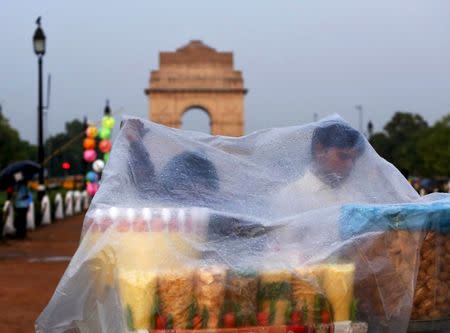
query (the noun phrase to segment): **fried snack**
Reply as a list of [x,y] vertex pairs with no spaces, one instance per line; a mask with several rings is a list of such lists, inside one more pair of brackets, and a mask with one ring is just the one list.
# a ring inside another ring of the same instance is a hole
[[295,270],[292,277],[292,298],[296,305],[296,311],[306,311],[307,323],[312,324],[314,320],[314,308],[316,297],[317,295],[322,293],[319,285],[322,279],[322,268],[318,266],[312,266],[308,267],[300,267]]
[[252,273],[247,273],[229,272],[226,289],[226,300],[231,304],[237,306],[240,310],[243,320],[243,325],[252,325],[252,320],[256,320],[257,306],[258,280],[257,274]]
[[446,234],[433,231],[428,231],[424,238],[420,253],[420,262],[418,275],[415,290],[413,308],[411,316],[412,320],[432,320],[450,317],[450,306],[448,300],[450,297],[450,234]]
[[186,269],[181,269],[177,272],[171,271],[161,273],[158,280],[158,290],[163,314],[167,316],[167,318],[172,318],[173,322],[173,329],[182,329],[187,328],[189,317],[189,310],[193,300],[194,292],[194,274],[192,270]]
[[271,325],[285,325],[285,316],[290,303],[292,273],[285,271],[274,271],[272,272],[264,272],[261,274],[260,287],[260,295],[262,312],[263,311],[270,314],[271,320]]
[[201,267],[195,273],[195,295],[200,313],[206,309],[209,319],[207,323],[207,328],[217,328],[218,326],[220,313],[224,302],[225,294],[226,272],[225,268],[217,266]]
[[155,294],[157,290],[157,277],[155,273],[146,271],[132,270],[121,270],[118,274],[118,280],[122,305],[123,306],[127,325],[129,330],[149,329],[150,323],[150,316],[151,310],[154,306]]

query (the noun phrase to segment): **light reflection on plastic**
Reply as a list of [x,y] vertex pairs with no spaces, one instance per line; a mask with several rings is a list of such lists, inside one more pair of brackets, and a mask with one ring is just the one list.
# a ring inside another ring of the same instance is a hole
[[103,211],[100,209],[96,209],[94,213],[94,221],[98,222],[102,217],[103,215]]
[[165,208],[163,208],[161,214],[161,218],[162,216],[163,221],[168,222],[170,219],[171,214],[169,209]]
[[135,212],[133,208],[128,208],[126,214],[127,217],[130,222],[134,220],[135,214]]
[[186,218],[186,215],[185,210],[181,209],[178,212],[178,214],[177,218],[180,223],[184,223]]
[[119,213],[118,208],[116,207],[111,207],[110,210],[110,216],[113,220],[117,218]]
[[151,210],[148,208],[144,208],[142,211],[142,217],[146,220],[150,220],[152,216]]

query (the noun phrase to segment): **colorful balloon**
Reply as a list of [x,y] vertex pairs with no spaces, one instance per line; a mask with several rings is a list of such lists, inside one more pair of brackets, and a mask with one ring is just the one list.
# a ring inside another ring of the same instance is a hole
[[98,132],[97,128],[94,126],[89,126],[86,130],[86,132],[85,133],[88,138],[95,138],[97,136]]
[[96,160],[97,156],[97,155],[96,151],[92,149],[89,149],[84,151],[83,156],[85,161],[90,163]]
[[95,161],[92,166],[93,170],[97,173],[101,173],[103,170],[105,163],[104,164],[103,160],[99,159]]
[[99,150],[103,153],[109,153],[111,150],[112,145],[110,140],[101,140],[99,144]]
[[98,181],[98,177],[96,173],[93,171],[89,171],[86,175],[86,180],[89,182],[93,183]]
[[102,140],[109,139],[110,139],[111,134],[111,130],[109,128],[103,127],[100,129],[99,136]]
[[115,123],[115,119],[113,117],[109,116],[104,116],[102,119],[102,126],[103,128],[107,128],[112,129],[114,127]]
[[83,146],[85,150],[94,149],[95,147],[96,142],[95,139],[91,138],[87,138],[83,140]]
[[108,162],[110,154],[109,153],[105,153],[103,157],[103,160],[106,162],[104,163]]
[[91,196],[94,196],[98,189],[98,183],[94,182],[93,183],[89,182],[91,183],[87,183],[86,188],[87,193]]

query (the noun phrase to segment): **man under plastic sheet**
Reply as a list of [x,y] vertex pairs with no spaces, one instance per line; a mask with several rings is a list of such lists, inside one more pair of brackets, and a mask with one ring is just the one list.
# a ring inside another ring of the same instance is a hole
[[[223,208],[224,203],[219,196],[214,196],[210,193],[220,193],[220,180],[215,166],[202,151],[184,151],[171,158],[158,174],[150,157],[150,153],[144,145],[142,139],[147,132],[142,122],[136,119],[129,120],[125,129],[125,135],[129,142],[129,155],[128,170],[130,177],[137,188],[139,196],[143,198],[149,198],[156,193],[163,199],[158,203],[172,205],[174,201],[181,206],[202,206],[214,209]],[[247,238],[249,243],[252,238],[252,250],[262,247],[261,237],[271,229],[253,221],[247,221],[243,216],[234,216],[215,213],[210,218],[208,230],[209,244],[205,244],[204,253],[206,258],[220,258],[230,263],[227,258],[237,258],[235,254],[250,247],[247,242],[244,249],[240,248],[241,242],[235,240],[243,237]],[[226,253],[225,248],[232,248],[231,253]],[[164,198],[169,198],[166,203]]]
[[311,141],[311,161],[304,174],[298,179],[281,190],[276,196],[275,202],[279,204],[282,208],[283,212],[288,213],[296,214],[315,209],[350,202],[355,199],[355,193],[349,191],[342,186],[351,173],[356,159],[361,156],[365,149],[365,141],[360,133],[352,128],[343,123],[332,122],[316,128],[313,133]]
[[[381,203],[404,202],[413,199],[417,196],[409,187],[400,173],[385,172],[393,167],[379,158],[361,134],[342,121],[322,121],[314,126],[308,139],[309,154],[303,150],[299,159],[303,174],[283,187],[273,195],[271,208],[277,220],[278,228],[274,233],[269,248],[273,249],[269,255],[273,258],[282,257],[284,265],[293,266],[301,264],[308,264],[334,256],[342,248],[339,223],[340,224],[341,205],[353,203]],[[398,188],[405,188],[405,183],[409,190],[402,192]]]

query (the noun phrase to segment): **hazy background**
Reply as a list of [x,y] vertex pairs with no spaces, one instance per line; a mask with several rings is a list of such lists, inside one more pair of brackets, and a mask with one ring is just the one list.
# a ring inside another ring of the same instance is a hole
[[[242,70],[248,93],[245,104],[247,133],[261,128],[311,122],[316,112],[321,117],[337,112],[358,128],[358,114],[354,106],[361,103],[364,108],[364,127],[369,119],[374,122],[375,130],[380,130],[397,109],[422,114],[431,124],[450,111],[450,0],[389,0],[367,1],[356,0],[302,1],[161,1],[141,0],[129,1],[38,1],[0,0],[0,100],[4,113],[25,139],[36,142],[37,60],[32,48],[32,38],[35,28],[35,20],[40,14],[47,39],[47,53],[44,59],[44,72],[52,74],[51,108],[48,113],[48,135],[62,131],[65,121],[86,116],[92,120],[100,119],[106,99],[110,99],[113,112],[148,117],[148,101],[143,91],[148,85],[150,70],[158,68],[158,51],[173,51],[193,39],[199,39],[220,51],[234,51],[235,69]],[[188,113],[189,127],[194,129],[198,115]]]

